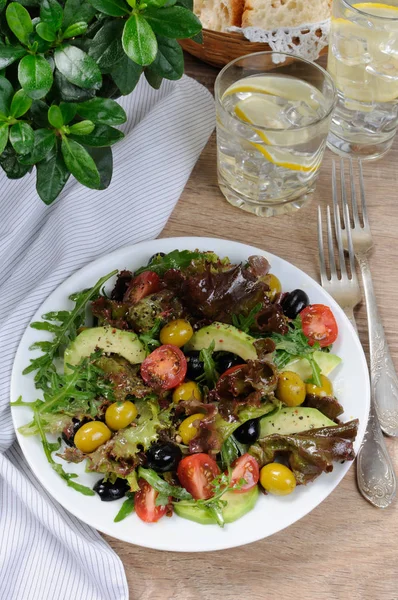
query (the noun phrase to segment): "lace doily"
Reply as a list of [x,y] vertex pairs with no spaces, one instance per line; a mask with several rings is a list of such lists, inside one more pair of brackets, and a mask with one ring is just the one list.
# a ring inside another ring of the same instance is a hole
[[267,31],[256,27],[238,28],[240,27],[230,27],[225,31],[242,33],[246,39],[252,42],[256,42],[267,43],[273,51],[294,54],[311,61],[316,60],[319,56],[322,49],[328,45],[328,41],[330,26],[330,19],[321,22],[289,28],[279,28]]

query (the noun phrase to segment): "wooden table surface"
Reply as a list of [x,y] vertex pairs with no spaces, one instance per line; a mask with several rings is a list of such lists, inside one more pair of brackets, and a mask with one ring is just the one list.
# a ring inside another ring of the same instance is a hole
[[[145,549],[106,537],[108,541],[121,558],[126,570],[131,600],[317,600],[398,600],[398,500],[387,510],[376,509],[366,502],[357,490],[354,465],[336,490],[318,507],[297,523],[267,539],[235,549],[209,553],[195,554],[168,553]],[[254,216],[229,205],[219,191],[216,174],[216,143],[214,133],[195,167],[183,193],[161,237],[198,235],[224,238],[250,244],[277,254],[306,272],[315,279],[319,279],[316,228],[316,208],[319,202],[324,206],[331,202],[331,169],[332,153],[327,151],[313,199],[310,204],[298,212],[268,219]],[[375,246],[371,259],[371,266],[380,312],[395,363],[398,369],[398,243],[398,137],[392,149],[385,159],[365,165],[365,177],[369,214]],[[212,90],[217,70],[187,56],[186,72]],[[365,308],[362,304],[357,313],[357,321],[361,340],[367,352],[367,332]],[[398,440],[387,438],[387,447],[398,471]]]

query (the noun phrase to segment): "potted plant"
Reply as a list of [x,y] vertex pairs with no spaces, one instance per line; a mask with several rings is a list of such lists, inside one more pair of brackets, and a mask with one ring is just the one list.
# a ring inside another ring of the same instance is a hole
[[123,133],[114,127],[126,122],[126,114],[114,98],[132,93],[142,74],[153,88],[159,88],[163,78],[174,80],[183,76],[183,53],[176,39],[200,36],[201,24],[192,11],[192,0],[26,0],[14,1],[0,0],[0,165],[10,179],[19,179],[36,167],[36,189],[41,199],[49,205],[58,196],[71,174],[82,184],[92,189],[104,189],[110,184],[112,173],[112,145],[123,138]]

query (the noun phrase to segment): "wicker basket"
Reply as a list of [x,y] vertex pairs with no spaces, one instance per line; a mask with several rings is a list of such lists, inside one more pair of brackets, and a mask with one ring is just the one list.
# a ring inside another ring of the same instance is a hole
[[[268,44],[264,43],[251,42],[244,37],[242,33],[231,33],[219,32],[203,29],[203,44],[197,43],[190,39],[179,40],[182,48],[190,54],[209,64],[217,67],[221,67],[227,64],[231,61],[244,55],[256,52],[268,51],[272,50]],[[327,53],[327,46],[319,53],[322,54]]]

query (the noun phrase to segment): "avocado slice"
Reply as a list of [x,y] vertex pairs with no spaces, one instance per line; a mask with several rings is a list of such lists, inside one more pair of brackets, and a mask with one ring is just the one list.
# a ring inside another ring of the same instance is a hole
[[[254,508],[259,495],[259,488],[256,486],[249,491],[240,493],[230,492],[226,492],[222,497],[227,503],[223,510],[223,514],[225,523],[230,523],[240,518]],[[210,512],[204,507],[192,505],[185,505],[182,503],[175,503],[174,510],[177,515],[183,518],[203,524],[216,524],[216,521]]]
[[82,359],[92,354],[97,349],[101,349],[107,353],[111,353],[119,355],[125,358],[130,364],[137,364],[143,362],[146,356],[145,348],[134,332],[119,330],[112,327],[96,327],[83,330],[69,345],[66,349],[64,355],[64,372],[67,373],[72,370],[67,365],[76,365],[80,363]]
[[286,407],[279,410],[277,413],[265,416],[260,421],[260,439],[272,434],[288,435],[323,427],[336,426],[336,423],[328,418],[315,408],[305,407]]
[[[340,357],[334,354],[316,350],[312,355],[319,366],[323,375],[327,376],[343,361]],[[312,369],[307,359],[304,358],[300,359],[296,359],[286,365],[283,369],[285,371],[291,371],[299,375],[303,381],[311,379],[312,375]]]
[[254,346],[255,338],[241,331],[234,326],[218,322],[214,323],[197,331],[192,337],[189,342],[185,345],[184,350],[186,352],[195,350],[199,351],[210,346],[213,340],[215,344],[214,351],[224,351],[233,353],[239,356],[244,360],[257,360],[257,353]]

